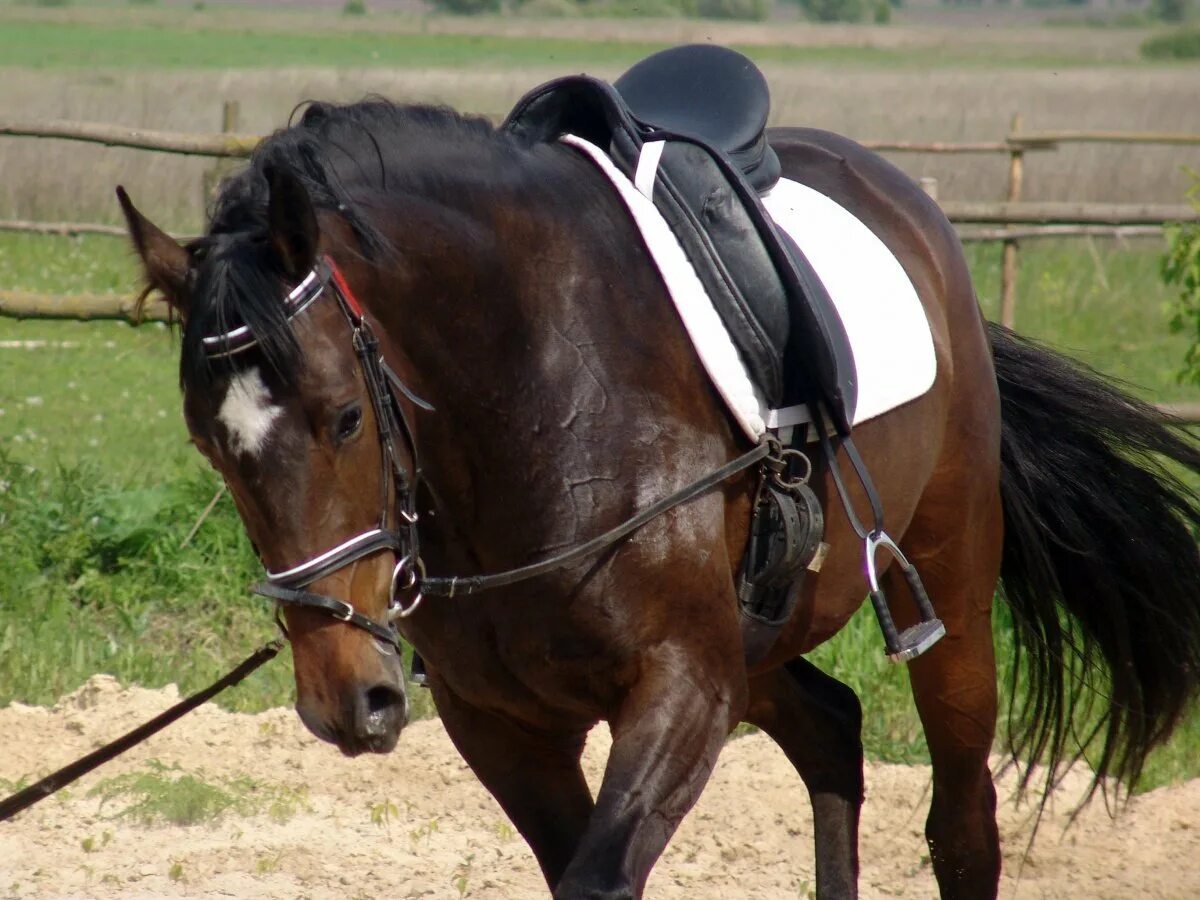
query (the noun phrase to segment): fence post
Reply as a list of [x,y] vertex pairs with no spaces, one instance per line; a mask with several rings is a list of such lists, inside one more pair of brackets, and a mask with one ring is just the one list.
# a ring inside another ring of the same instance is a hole
[[924,176],[919,178],[919,184],[923,192],[927,194],[933,201],[938,201],[938,181],[936,177]]
[[[201,206],[202,214],[206,210],[220,180],[229,170],[231,165],[229,160],[222,159],[217,161],[211,168],[204,171],[201,181]],[[221,131],[226,134],[239,132],[240,105],[237,100],[225,100],[222,107]]]
[[[1015,325],[1016,285],[1018,274],[1018,242],[1016,238],[1008,238],[1003,241],[1002,260],[1000,318],[1001,324],[1012,329]],[[1018,145],[1011,149],[1010,158],[1007,199],[1010,203],[1018,201],[1022,192],[1024,151]],[[1020,129],[1021,117],[1019,113],[1015,113],[1011,119],[1010,137],[1015,136]]]

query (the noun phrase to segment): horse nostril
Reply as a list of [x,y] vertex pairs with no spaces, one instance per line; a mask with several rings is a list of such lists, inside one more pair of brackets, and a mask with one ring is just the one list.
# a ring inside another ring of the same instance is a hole
[[398,734],[399,730],[407,724],[408,712],[407,698],[402,688],[386,683],[380,683],[366,690],[362,696],[362,700],[360,726],[364,735],[372,737],[381,737]]
[[386,684],[379,684],[367,690],[365,699],[368,715],[373,716],[386,711],[396,706],[403,706],[405,698],[403,693]]

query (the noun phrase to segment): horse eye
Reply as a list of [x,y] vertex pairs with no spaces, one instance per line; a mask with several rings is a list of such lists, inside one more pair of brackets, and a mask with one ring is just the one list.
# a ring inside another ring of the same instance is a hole
[[339,416],[334,431],[335,442],[339,444],[343,443],[357,434],[361,428],[363,419],[361,407],[356,405],[343,410]]

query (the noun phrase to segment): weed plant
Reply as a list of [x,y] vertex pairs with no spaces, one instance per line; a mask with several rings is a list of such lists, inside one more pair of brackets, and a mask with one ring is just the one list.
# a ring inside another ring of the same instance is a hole
[[308,808],[306,793],[283,786],[267,784],[247,776],[222,778],[184,772],[178,765],[168,766],[156,760],[149,760],[144,770],[106,778],[88,793],[100,798],[102,815],[107,807],[119,807],[112,817],[127,819],[144,826],[162,823],[179,826],[215,823],[228,814],[246,817],[263,813],[281,824]]

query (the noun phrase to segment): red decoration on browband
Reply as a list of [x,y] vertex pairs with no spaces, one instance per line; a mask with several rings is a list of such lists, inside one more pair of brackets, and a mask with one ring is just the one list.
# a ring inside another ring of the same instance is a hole
[[364,311],[354,295],[336,263],[331,257],[326,256],[325,261],[329,268],[336,286],[355,317],[361,321],[364,317]]

